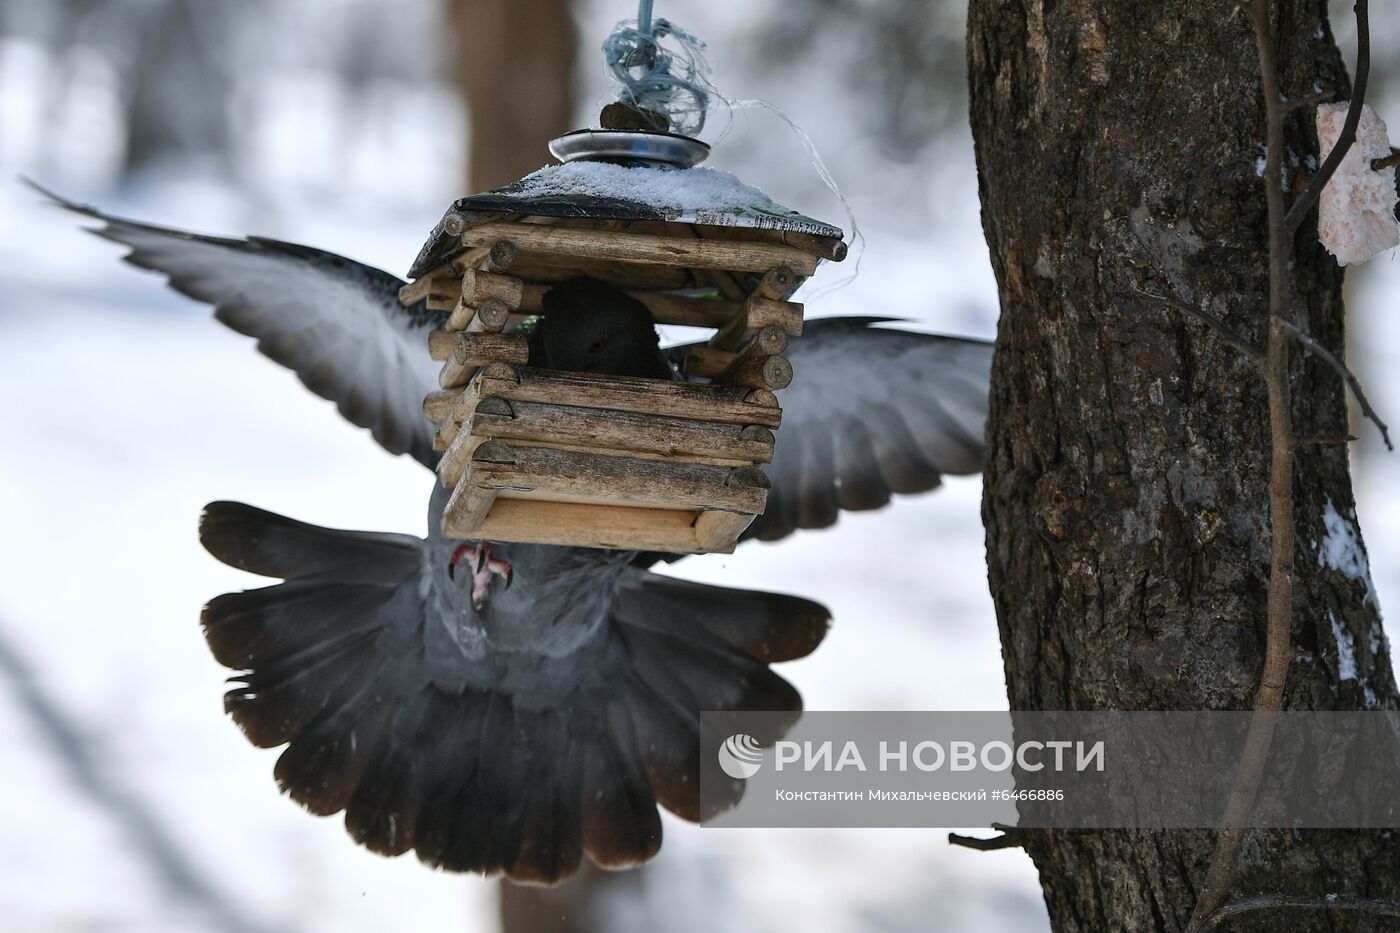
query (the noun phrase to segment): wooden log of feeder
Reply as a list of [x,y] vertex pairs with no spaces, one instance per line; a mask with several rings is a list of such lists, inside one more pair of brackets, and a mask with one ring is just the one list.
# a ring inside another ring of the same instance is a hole
[[773,408],[779,408],[779,403],[777,398],[773,391],[765,389],[750,389],[745,396],[745,400],[750,404]]
[[398,294],[401,304],[410,305],[426,298],[430,310],[453,310],[463,291],[463,277],[467,272],[504,273],[509,270],[516,256],[516,247],[508,241],[496,241],[460,253],[451,260],[401,287]]
[[526,337],[516,334],[459,332],[453,334],[451,353],[447,358],[441,371],[439,382],[443,389],[450,389],[466,385],[473,372],[480,367],[498,362],[523,364],[528,360],[529,350]]
[[[488,439],[483,437],[473,435],[467,430],[461,430],[449,440],[444,449],[444,454],[437,467],[440,482],[446,487],[455,488],[470,465],[472,457],[477,447]],[[439,432],[439,439],[443,438],[443,432]]]
[[428,344],[430,358],[435,361],[444,361],[451,357],[458,332],[443,330],[435,330],[429,333]]
[[684,370],[687,376],[710,378],[717,384],[740,385],[757,389],[780,390],[791,383],[793,375],[790,363],[781,355],[787,348],[788,338],[782,327],[770,326],[753,333],[745,344],[736,352],[718,349],[711,346],[695,345],[688,350]]
[[505,222],[499,222],[472,229],[462,235],[462,245],[472,247],[497,239],[508,239],[521,250],[642,264],[747,272],[766,272],[778,266],[787,266],[797,275],[810,276],[815,271],[817,258],[792,246],[772,243],[705,240]]
[[702,385],[625,376],[611,376],[494,364],[485,368],[468,390],[481,398],[495,396],[515,401],[542,402],[746,425],[753,424],[777,429],[781,421],[781,411],[774,396],[752,393],[739,386]]
[[444,453],[436,470],[443,487],[454,488],[470,465],[471,458],[476,448],[490,440],[503,440],[548,447],[560,451],[671,463],[689,463],[722,467],[752,466],[751,461],[741,459],[713,457],[683,453],[663,453],[640,449],[629,442],[627,446],[615,447],[599,446],[592,440],[571,443],[557,438],[542,440],[523,441],[513,438],[476,434],[469,427],[449,436],[440,432],[435,437],[435,449]]
[[773,456],[774,432],[760,425],[740,425],[556,404],[514,401],[493,397],[480,400],[465,428],[475,435],[544,444],[553,442],[614,449],[643,451],[669,455],[686,455],[747,463],[768,463]]
[[498,498],[472,536],[482,539],[571,546],[690,553],[732,553],[739,536],[752,522],[756,515],[710,511],[697,513],[690,510],[633,508],[605,505]]
[[[490,367],[492,375],[482,374],[465,389],[448,389],[431,392],[424,402],[425,417],[446,432],[449,440],[472,415],[482,399],[496,392],[503,398],[521,397],[528,401],[540,397],[560,399],[559,403],[604,409],[607,403],[628,412],[632,397],[617,394],[631,389],[621,382],[610,396],[596,392],[572,393],[562,384],[557,390],[537,391],[537,386],[521,386],[512,382],[507,389],[497,380],[514,367],[502,365]],[[732,410],[740,413],[736,419],[724,413],[722,423],[776,427],[781,415],[778,401],[773,392],[761,389],[731,388],[725,387],[726,403],[732,402],[734,392],[740,394],[743,407]],[[686,404],[668,409],[683,412],[679,417],[696,418],[694,405]],[[543,376],[535,378],[547,380],[558,374],[545,370],[538,370]],[[635,411],[641,406],[632,404],[630,410]],[[698,403],[703,406],[708,400],[701,398]],[[704,386],[694,388],[721,388]]]
[[486,358],[488,362],[504,362],[524,365],[528,358],[528,345],[524,335],[483,333],[477,334],[460,331],[436,330],[429,333],[429,354],[434,361],[443,361],[455,358],[462,362],[479,357]]
[[487,272],[504,273],[510,270],[516,258],[517,252],[515,246],[508,241],[502,240],[483,244],[461,252],[448,262],[447,267],[453,275],[460,279],[468,269],[480,269]]
[[695,271],[684,267],[657,265],[644,265],[591,258],[583,256],[564,256],[540,252],[523,252],[511,272],[526,281],[548,285],[585,275],[622,289],[629,289],[665,292],[694,288],[701,284]]
[[424,399],[423,410],[425,418],[431,423],[437,425],[446,419],[454,403],[462,394],[461,390],[437,390],[429,393]]
[[710,346],[732,350],[740,346],[757,331],[770,327],[776,327],[789,336],[801,336],[805,309],[802,304],[752,295],[737,313],[724,323],[710,341]]
[[494,298],[485,300],[478,307],[459,303],[453,311],[446,325],[448,330],[475,333],[499,333],[510,320],[511,308],[503,301]]
[[698,552],[721,553],[732,553],[740,536],[758,516],[740,512],[731,512],[716,510],[708,510],[698,514],[695,520],[694,529]]
[[546,495],[561,501],[601,501],[637,507],[679,507],[759,513],[765,506],[769,483],[760,469],[751,466],[729,467],[704,464],[672,463],[549,448],[511,445],[498,440],[487,440],[477,446],[471,458],[471,468],[458,483],[497,490],[517,499]]
[[430,310],[451,310],[460,296],[460,279],[447,268],[443,268],[418,279],[402,287],[399,292],[399,299],[402,304],[409,305],[425,299]]
[[741,362],[737,361],[715,380],[725,384],[775,391],[785,388],[792,383],[793,371],[790,362],[783,356],[770,356],[756,358]]
[[752,294],[764,298],[780,301],[788,299],[802,283],[804,276],[809,276],[811,272],[799,273],[795,268],[785,265],[778,265],[767,270],[753,290]]
[[495,397],[483,399],[458,427],[444,425],[442,433],[453,430],[456,436],[445,445],[446,453],[437,470],[444,486],[456,486],[478,445],[487,440],[503,440],[509,443],[577,452],[669,462],[684,462],[723,467],[750,466],[771,461],[775,437],[770,429],[756,425],[743,426],[597,409],[503,400]]
[[[702,514],[710,510],[739,513],[751,520],[765,505],[768,487],[767,479],[758,468],[672,463],[545,448],[514,446],[490,439],[475,446],[469,468],[460,479],[444,511],[443,528],[448,536],[490,538],[494,533],[508,540],[538,539],[558,542],[557,530],[542,520],[534,528],[520,527],[508,536],[498,527],[494,532],[483,525],[500,499],[544,499],[551,507],[562,503],[601,506],[653,513],[693,510],[692,520],[687,527],[665,514],[657,516],[679,540],[668,541],[665,547],[688,551],[706,550],[694,529]],[[589,539],[587,546],[640,547],[634,538],[612,544]],[[717,534],[714,519],[700,526],[711,545]],[[516,524],[528,523],[527,512],[517,513]],[[727,529],[744,522],[737,519],[721,525]]]
[[443,533],[450,537],[461,538],[486,537],[481,532],[481,526],[494,504],[499,491],[492,487],[475,484],[464,478],[454,489],[444,509],[441,522]]
[[467,269],[461,280],[461,302],[475,306],[489,299],[498,299],[512,309],[520,307],[524,284],[521,279],[511,276],[474,269]]
[[[722,326],[732,319],[743,307],[743,303],[712,298],[701,298],[640,289],[623,289],[626,293],[646,306],[657,324],[714,328]],[[517,311],[524,315],[541,313],[543,309],[543,296],[553,286],[541,284],[526,283]]]
[[[738,368],[753,361],[769,357],[777,357],[786,351],[789,342],[787,333],[780,327],[768,326],[754,332],[715,378],[720,383],[734,383],[734,375]],[[770,388],[770,386],[753,386],[757,388]],[[780,389],[786,386],[775,386]]]
[[682,366],[683,374],[689,378],[713,379],[726,369],[733,361],[737,354],[731,350],[718,349],[707,345],[697,344],[689,348]]
[[466,268],[476,268],[488,273],[506,273],[513,267],[517,254],[517,246],[509,240],[501,240],[491,244],[487,252],[479,261],[467,264]]
[[789,231],[782,234],[783,242],[821,258],[836,262],[842,262],[848,253],[848,247],[841,239],[830,237],[821,237],[797,232]]

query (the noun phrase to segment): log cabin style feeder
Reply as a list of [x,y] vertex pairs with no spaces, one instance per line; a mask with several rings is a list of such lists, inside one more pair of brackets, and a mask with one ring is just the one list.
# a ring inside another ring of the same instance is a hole
[[[770,462],[782,414],[775,394],[794,378],[784,348],[803,331],[803,306],[789,299],[822,260],[840,261],[846,253],[841,230],[784,208],[729,174],[695,167],[709,147],[687,136],[635,129],[582,130],[551,141],[550,150],[560,161],[505,187],[456,201],[430,235],[399,298],[450,313],[445,329],[432,333],[427,351],[442,363],[440,386],[424,400],[425,415],[437,426],[440,482],[454,490],[442,518],[442,533],[454,538],[691,553],[732,551],[740,535],[765,507],[769,487],[760,465]],[[689,347],[675,381],[532,368],[521,322],[541,311],[543,296],[554,282],[588,275],[627,291],[649,309],[656,323],[711,329],[709,341]]]

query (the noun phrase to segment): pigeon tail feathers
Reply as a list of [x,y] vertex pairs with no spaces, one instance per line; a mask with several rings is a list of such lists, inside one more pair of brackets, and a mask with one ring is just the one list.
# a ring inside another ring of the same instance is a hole
[[802,705],[796,690],[767,666],[814,650],[830,618],[824,608],[805,599],[695,584],[634,569],[616,581],[610,617],[598,636],[608,643],[585,657],[617,665],[616,672],[578,671],[577,687],[550,703],[487,682],[449,691],[435,682],[428,663],[430,606],[426,543],[417,537],[324,529],[237,503],[216,502],[206,508],[200,538],[211,554],[232,566],[285,581],[265,588],[219,596],[206,606],[201,618],[208,643],[219,662],[238,671],[225,707],[254,745],[287,745],[274,770],[281,789],[315,814],[345,813],[346,830],[359,843],[382,855],[398,855],[413,849],[424,862],[447,870],[505,874],[516,882],[549,884],[573,875],[585,855],[606,869],[637,865],[656,854],[662,837],[657,802],[692,821],[736,800],[742,788],[701,805],[698,763],[725,738],[701,727],[702,710],[784,710],[793,722]]

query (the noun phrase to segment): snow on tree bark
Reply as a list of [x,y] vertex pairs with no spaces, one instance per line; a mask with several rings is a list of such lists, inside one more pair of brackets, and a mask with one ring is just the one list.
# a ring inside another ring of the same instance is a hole
[[[1262,659],[1269,538],[1267,496],[1269,441],[1265,387],[1250,362],[1204,325],[1133,295],[1144,291],[1200,307],[1260,344],[1267,314],[1267,240],[1263,183],[1254,168],[1264,151],[1264,118],[1257,53],[1248,18],[1228,3],[1099,4],[1082,0],[972,0],[969,24],[969,71],[983,219],[1002,305],[992,386],[984,499],[990,585],[996,603],[1011,706],[1020,709],[1248,709]],[[1293,637],[1301,657],[1292,665],[1285,708],[1336,709],[1400,706],[1375,606],[1365,582],[1317,556],[1328,536],[1324,512],[1351,514],[1353,502],[1345,448],[1332,444],[1299,450],[1296,492],[1298,536]],[[1191,914],[1214,840],[1212,832],[1111,831],[1026,833],[1056,931],[1183,930]],[[1351,893],[1393,897],[1400,893],[1400,839],[1371,832],[1251,832],[1243,852],[1235,893]],[[1284,89],[1295,94],[1348,84],[1320,1],[1284,1],[1276,19]],[[1299,231],[1291,287],[1298,318],[1334,352],[1344,345],[1340,271],[1320,245],[1311,218]],[[1295,351],[1294,427],[1299,437],[1345,434],[1343,385],[1332,371]],[[1288,121],[1289,167],[1318,150],[1308,109]],[[1290,930],[1334,929],[1339,918],[1320,912],[1289,915]],[[1277,927],[1276,913],[1231,920],[1231,931]]]

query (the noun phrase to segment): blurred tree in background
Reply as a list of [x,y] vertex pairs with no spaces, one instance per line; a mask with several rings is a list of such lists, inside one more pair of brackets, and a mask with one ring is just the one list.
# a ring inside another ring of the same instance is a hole
[[123,77],[126,138],[124,169],[129,175],[171,159],[198,157],[227,161],[231,131],[224,94],[232,68],[228,44],[221,38],[229,35],[231,6],[207,0],[143,0],[125,16],[113,15],[115,4],[101,6],[102,28],[90,35],[109,37]]
[[48,104],[54,112],[69,98],[76,60],[83,51],[99,53],[116,79],[115,95],[124,137],[121,174],[131,175],[163,161],[197,157],[227,162],[231,131],[226,100],[232,65],[227,35],[245,11],[213,0],[48,0],[41,2],[10,0],[0,22],[4,35],[29,37],[42,45],[58,63],[47,89]]
[[816,61],[847,83],[851,97],[865,104],[852,112],[864,123],[859,128],[879,138],[887,155],[906,162],[919,157],[942,131],[965,128],[967,107],[964,41],[967,5],[959,0],[791,0],[780,5],[753,34],[755,39],[748,51],[767,74],[809,70]]
[[448,0],[448,12],[454,44],[450,55],[453,75],[467,105],[473,128],[468,159],[470,191],[478,192],[505,185],[540,167],[546,159],[548,140],[574,128],[573,72],[579,37],[569,0],[524,0],[507,4],[493,0]]

